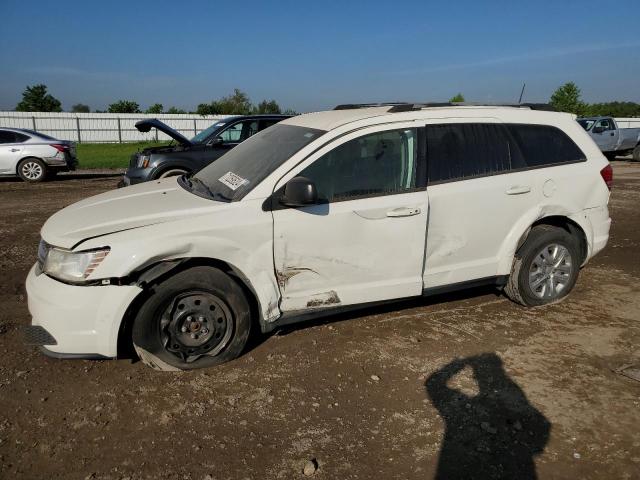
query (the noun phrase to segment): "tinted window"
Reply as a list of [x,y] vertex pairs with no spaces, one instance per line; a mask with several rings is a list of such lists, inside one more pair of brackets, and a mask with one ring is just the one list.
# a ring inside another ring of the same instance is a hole
[[28,136],[21,133],[15,132],[14,131],[15,138],[15,142],[17,143],[21,143],[25,141],[30,138]]
[[261,120],[260,123],[260,130],[263,130],[281,121],[280,119],[269,119],[267,120]]
[[458,180],[501,173],[514,169],[526,167],[520,154],[503,125],[497,124],[444,124],[444,125],[427,125],[426,130],[429,183]]
[[14,143],[15,139],[15,137],[13,132],[5,131],[0,131],[0,144],[13,143]]
[[417,152],[417,134],[415,129],[380,132],[364,136],[342,144],[315,161],[300,174],[314,181],[318,190],[319,197],[331,201],[338,201],[363,196],[373,196],[397,193],[410,190],[416,187]]
[[506,126],[511,133],[524,157],[527,167],[537,167],[541,166],[559,164],[584,160],[586,158],[584,154],[570,138],[563,132],[555,127],[540,125],[518,125],[510,124]]

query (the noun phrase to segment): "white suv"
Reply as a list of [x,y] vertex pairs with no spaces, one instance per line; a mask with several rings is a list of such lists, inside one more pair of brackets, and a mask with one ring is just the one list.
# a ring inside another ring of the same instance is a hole
[[132,343],[143,362],[157,369],[190,369],[214,365],[241,355],[252,327],[267,332],[285,324],[357,306],[489,283],[501,287],[509,298],[528,307],[560,301],[574,286],[581,267],[607,243],[610,224],[608,206],[612,169],[596,145],[571,115],[524,107],[401,105],[364,107],[352,106],[290,118],[258,134],[191,177],[168,178],[98,195],[63,209],[44,223],[38,261],[27,277],[29,308],[34,320],[27,335],[32,343],[42,345],[45,353],[60,357],[115,357]]

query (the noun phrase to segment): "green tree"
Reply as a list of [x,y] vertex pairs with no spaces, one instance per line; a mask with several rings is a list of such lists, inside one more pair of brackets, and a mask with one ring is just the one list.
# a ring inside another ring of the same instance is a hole
[[61,102],[50,94],[47,93],[47,85],[42,84],[31,86],[27,86],[22,95],[22,101],[19,102],[16,107],[16,111],[29,112],[61,112],[62,110]]
[[449,99],[449,102],[454,103],[460,103],[465,102],[465,98],[463,94],[461,93],[459,93]]
[[202,103],[197,106],[196,113],[203,116],[208,115],[215,115],[220,113],[220,107],[217,101],[213,101],[210,103]]
[[166,112],[166,113],[171,114],[183,114],[187,113],[185,110],[179,109],[176,107],[170,107]]
[[222,98],[217,103],[220,109],[220,114],[228,114],[247,115],[252,113],[253,107],[247,94],[236,88],[233,94]]
[[264,100],[257,105],[253,109],[256,114],[281,114],[281,109],[277,102],[273,99],[268,101]]
[[151,105],[145,112],[145,113],[150,114],[161,114],[163,111],[163,105],[159,103],[158,103]]
[[284,110],[283,114],[288,115],[290,115],[295,116],[300,114],[298,112],[294,110],[289,108],[289,109]]
[[640,117],[640,104],[633,102],[621,102],[616,101],[612,102],[589,104],[586,107],[585,116],[602,116],[625,117]]
[[71,112],[76,113],[88,113],[90,112],[90,108],[87,104],[77,103],[72,106]]
[[557,111],[572,113],[578,115],[583,115],[586,110],[586,104],[581,99],[581,92],[577,85],[573,82],[568,82],[554,91],[550,99],[550,103]]
[[108,110],[109,113],[141,113],[138,102],[127,100],[120,100],[116,102],[109,105]]

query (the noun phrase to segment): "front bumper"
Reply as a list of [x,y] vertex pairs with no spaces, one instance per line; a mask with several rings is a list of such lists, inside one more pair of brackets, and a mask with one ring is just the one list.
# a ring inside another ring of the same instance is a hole
[[126,171],[122,180],[119,185],[121,187],[132,185],[148,181],[148,180],[152,179],[153,169],[151,168],[133,168],[129,167]]
[[117,353],[118,334],[121,322],[129,305],[142,290],[136,286],[76,286],[63,283],[53,279],[44,274],[36,275],[36,265],[28,273],[26,284],[29,310],[32,316],[32,326],[42,326],[55,341],[55,345],[48,344],[42,346],[46,353],[59,358],[95,358],[100,357],[115,358]]

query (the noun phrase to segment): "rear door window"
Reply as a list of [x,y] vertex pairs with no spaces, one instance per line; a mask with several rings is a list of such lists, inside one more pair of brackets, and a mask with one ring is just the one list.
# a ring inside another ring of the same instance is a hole
[[248,120],[246,121],[238,122],[224,131],[219,135],[222,139],[224,143],[239,143],[247,139],[258,132],[258,120]]
[[448,182],[509,172],[510,170],[526,167],[522,157],[518,149],[502,124],[482,123],[458,123],[454,124],[428,125],[426,131],[428,166],[428,179],[430,184]]

